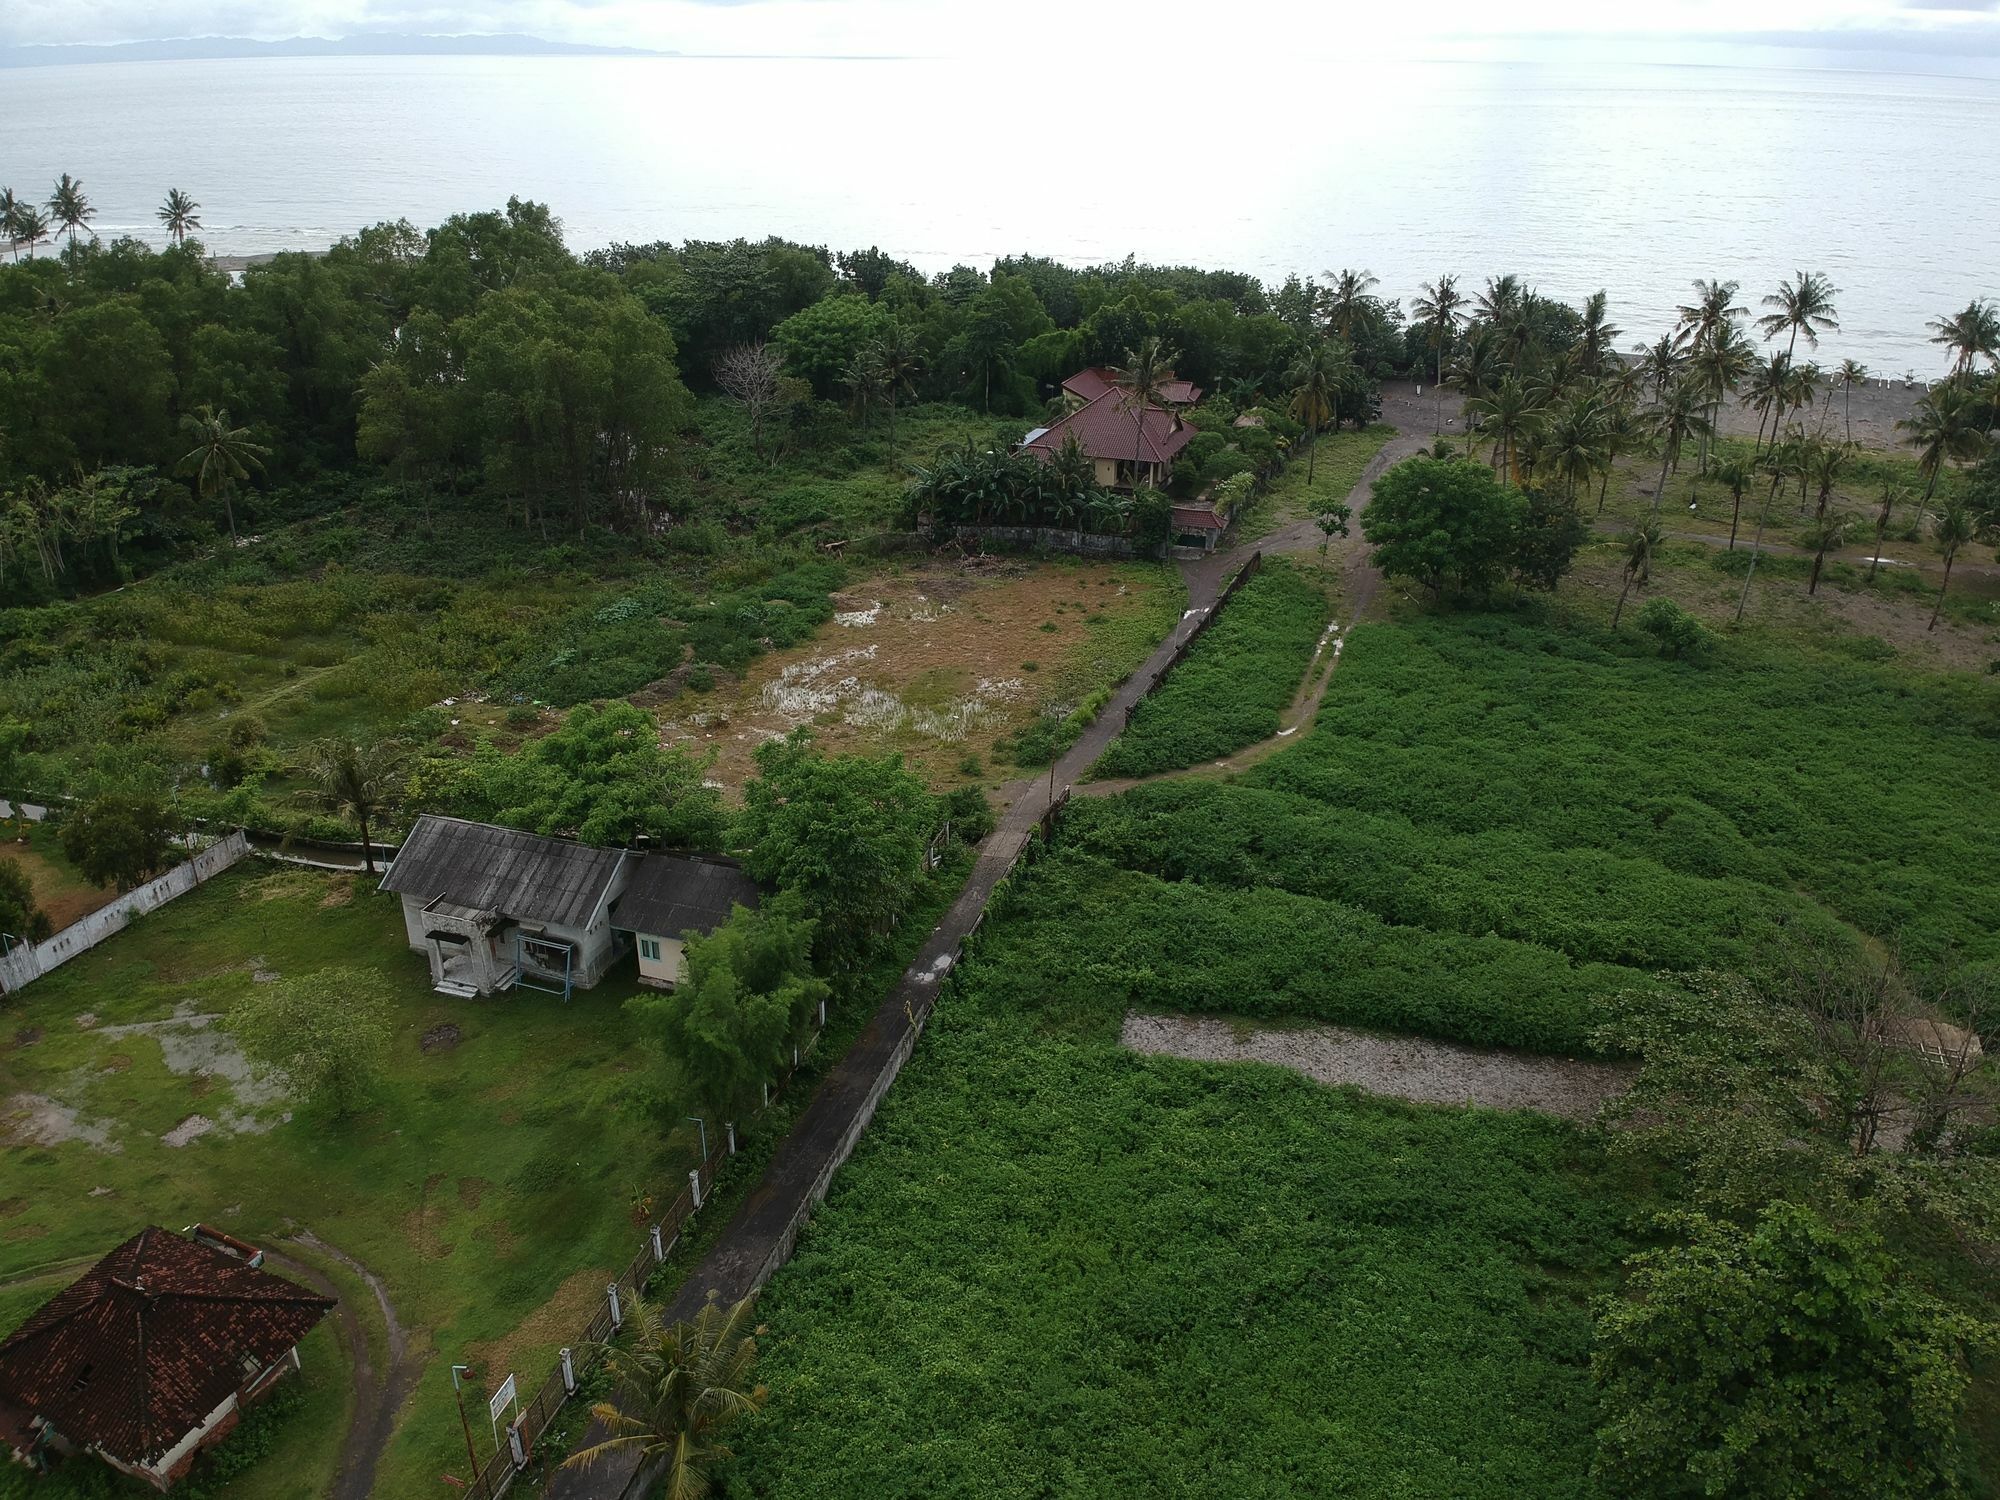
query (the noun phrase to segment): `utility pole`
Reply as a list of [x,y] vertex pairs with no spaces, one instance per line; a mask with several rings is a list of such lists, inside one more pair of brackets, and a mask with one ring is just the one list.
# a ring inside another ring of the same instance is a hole
[[461,1382],[461,1372],[469,1373],[470,1366],[452,1364],[450,1371],[462,1427],[467,1447],[468,1457],[472,1467],[472,1479],[476,1482],[479,1476],[480,1468],[476,1455],[463,1402]]

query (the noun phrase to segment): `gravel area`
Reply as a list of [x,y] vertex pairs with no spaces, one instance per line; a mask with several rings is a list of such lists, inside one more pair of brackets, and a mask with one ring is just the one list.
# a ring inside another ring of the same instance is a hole
[[1285,1067],[1324,1084],[1344,1085],[1420,1103],[1536,1111],[1582,1122],[1591,1119],[1603,1104],[1624,1090],[1632,1073],[1625,1065],[1498,1050],[1485,1050],[1420,1038],[1370,1034],[1332,1026],[1263,1027],[1224,1019],[1133,1014],[1125,1017],[1122,1042],[1136,1052],[1206,1061],[1255,1061]]

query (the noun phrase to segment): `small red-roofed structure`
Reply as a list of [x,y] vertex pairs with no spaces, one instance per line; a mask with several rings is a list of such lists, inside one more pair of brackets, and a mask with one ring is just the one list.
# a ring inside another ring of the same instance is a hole
[[200,1452],[224,1439],[245,1410],[299,1364],[296,1345],[335,1304],[261,1268],[261,1253],[233,1237],[200,1225],[194,1239],[151,1226],[119,1246],[0,1342],[0,1436],[17,1459],[39,1469],[50,1455],[89,1453],[163,1491],[185,1476]]

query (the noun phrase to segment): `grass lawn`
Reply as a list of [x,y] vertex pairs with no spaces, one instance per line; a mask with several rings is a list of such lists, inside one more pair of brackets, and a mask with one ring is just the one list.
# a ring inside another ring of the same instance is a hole
[[[492,1002],[453,1002],[431,994],[423,959],[407,950],[398,906],[345,878],[243,866],[175,902],[10,1000],[0,1067],[6,1146],[0,1158],[0,1282],[86,1262],[150,1222],[177,1228],[201,1218],[293,1255],[285,1236],[304,1228],[377,1273],[428,1367],[378,1478],[379,1494],[429,1493],[463,1448],[444,1364],[463,1361],[494,1382],[513,1369],[529,1387],[638,1245],[627,1205],[677,1188],[694,1156],[689,1126],[667,1135],[632,1094],[640,1061],[620,1006],[634,985],[619,978],[568,1003],[527,991]],[[291,975],[340,965],[389,976],[403,1005],[385,1080],[370,1110],[346,1123],[294,1109],[245,1068],[221,1031],[198,1020],[255,998],[259,973]],[[269,1458],[227,1489],[230,1500],[319,1493],[340,1435],[333,1395],[313,1395],[322,1416],[286,1421]],[[309,1370],[346,1370],[326,1334]],[[4,1306],[17,1314],[42,1297],[16,1286]],[[369,1300],[347,1293],[372,1323]],[[215,1126],[194,1134],[195,1115]]]
[[1140,703],[1128,726],[1099,759],[1091,774],[1105,777],[1142,776],[1195,765],[1276,735],[1285,709],[1297,693],[1331,611],[1323,579],[1286,559],[1272,558],[1239,590],[1156,691]]
[[54,830],[46,823],[0,822],[0,860],[13,860],[28,877],[36,906],[49,918],[52,928],[57,932],[117,899],[117,891],[93,885],[65,855]]
[[1358,432],[1350,430],[1318,435],[1316,459],[1310,461],[1302,446],[1272,484],[1237,521],[1238,540],[1253,541],[1300,520],[1308,519],[1327,504],[1345,502],[1369,461],[1396,432],[1396,428],[1378,423]]

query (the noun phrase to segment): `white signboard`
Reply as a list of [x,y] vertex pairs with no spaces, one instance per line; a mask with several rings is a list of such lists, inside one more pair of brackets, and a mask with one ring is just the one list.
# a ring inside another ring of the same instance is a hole
[[516,1378],[510,1373],[490,1399],[489,1409],[492,1422],[497,1425],[498,1419],[506,1409],[517,1401]]

